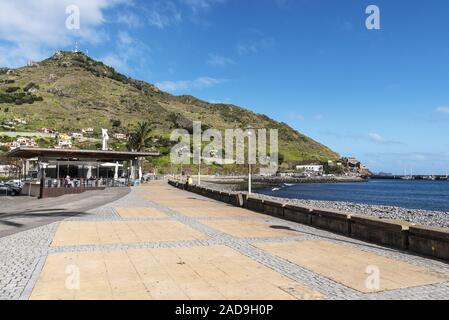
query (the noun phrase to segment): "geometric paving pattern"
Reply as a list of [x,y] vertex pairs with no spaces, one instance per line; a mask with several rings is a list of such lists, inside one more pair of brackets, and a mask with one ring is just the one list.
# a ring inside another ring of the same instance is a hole
[[[300,241],[281,243],[267,243],[256,245],[260,248],[310,270],[361,292],[375,292],[405,288],[447,282],[449,277],[432,273],[424,268],[411,265],[407,263],[380,256],[372,253],[364,252],[360,252],[359,250],[330,242],[321,240],[315,240],[313,241]],[[368,278],[367,275],[374,266],[379,269],[379,283],[375,286],[371,286],[366,284]]]
[[[89,214],[0,239],[0,298],[7,299],[260,299],[449,299],[449,266],[445,263],[366,243],[310,227],[237,208],[174,188],[160,181],[140,187],[133,188],[130,194],[114,202],[90,211]],[[21,267],[23,272],[10,272]]]

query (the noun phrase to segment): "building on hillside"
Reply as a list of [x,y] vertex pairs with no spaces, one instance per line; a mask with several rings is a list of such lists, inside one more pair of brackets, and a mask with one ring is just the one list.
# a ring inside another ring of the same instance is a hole
[[58,132],[56,130],[47,128],[40,128],[39,131],[40,133],[49,134],[57,134]]
[[328,167],[342,167],[343,165],[341,161],[335,161],[329,160],[327,163]]
[[323,165],[311,164],[309,165],[300,165],[296,166],[296,170],[299,172],[303,173],[316,174],[322,174],[324,171],[324,167]]
[[16,141],[19,146],[30,147],[35,147],[37,145],[34,139],[30,138],[20,137],[22,138],[17,138],[17,140]]
[[82,132],[85,134],[90,134],[94,133],[94,129],[92,128],[84,128],[86,129],[82,129]]
[[356,174],[359,175],[370,175],[372,174],[369,169],[366,165],[362,164],[362,162],[357,159],[353,157],[345,157],[341,159],[341,160],[346,170],[350,173]]
[[83,139],[84,136],[83,133],[72,132],[70,135],[71,138],[76,139]]
[[127,135],[125,134],[119,133],[115,133],[114,135],[113,133],[113,138],[117,140],[125,140],[127,139]]
[[295,171],[291,170],[286,170],[288,171],[282,171],[277,173],[277,176],[282,177],[294,177],[298,174]]
[[14,142],[0,143],[0,147],[3,147],[9,150],[13,150],[14,149],[20,147],[20,144],[15,141]]
[[58,147],[61,148],[72,148],[72,140],[70,139],[66,140],[68,139],[59,139],[58,142]]
[[71,140],[71,139],[70,135],[62,133],[61,133],[57,135],[57,138],[60,140]]
[[72,146],[72,140],[71,136],[70,136],[66,134],[60,134],[57,136],[58,140],[58,148],[71,148]]

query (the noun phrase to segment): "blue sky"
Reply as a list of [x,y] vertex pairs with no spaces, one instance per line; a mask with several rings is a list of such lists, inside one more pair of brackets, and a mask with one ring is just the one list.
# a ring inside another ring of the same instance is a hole
[[[294,0],[176,0],[169,1],[79,0],[30,0],[16,1],[0,0],[0,66],[21,66],[29,59],[39,60],[60,49],[73,49],[75,41],[79,42],[80,49],[133,77],[153,83],[175,94],[190,94],[212,102],[227,102],[242,106],[284,122],[346,156],[357,156],[374,171],[403,173],[405,169],[422,174],[449,172],[449,143],[446,138],[449,132],[449,20],[449,3],[445,0],[420,1]],[[378,5],[381,15],[381,30],[369,30],[365,27],[366,7],[371,4]],[[80,8],[80,30],[65,29],[66,5],[75,4]]]

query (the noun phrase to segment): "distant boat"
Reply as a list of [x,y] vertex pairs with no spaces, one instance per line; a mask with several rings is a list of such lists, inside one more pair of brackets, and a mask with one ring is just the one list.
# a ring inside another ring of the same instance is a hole
[[284,183],[285,186],[290,187],[295,185],[293,184]]
[[272,191],[274,192],[275,191],[279,191],[281,189],[279,188],[273,188]]
[[404,176],[400,178],[403,180],[414,180],[414,177],[412,172],[411,170],[411,175],[407,175],[407,169],[405,169],[404,172]]

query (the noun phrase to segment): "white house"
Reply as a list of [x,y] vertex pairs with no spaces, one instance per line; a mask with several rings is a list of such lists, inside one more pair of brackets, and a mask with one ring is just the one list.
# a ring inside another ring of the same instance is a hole
[[58,146],[64,148],[64,147],[71,148],[72,146],[72,141],[70,140],[60,139],[58,142]]
[[316,174],[325,172],[324,171],[324,166],[322,165],[298,165],[297,167],[296,165],[296,170],[300,172],[312,173],[316,173]]
[[33,140],[35,139],[22,137],[21,138],[17,138],[16,142],[21,146],[36,146],[36,142]]
[[113,133],[113,138],[119,140],[125,140],[127,139],[127,135],[125,134],[119,133],[115,133],[114,135]]
[[78,133],[74,132],[70,134],[71,138],[78,139],[83,139],[83,137],[84,137],[82,133]]

